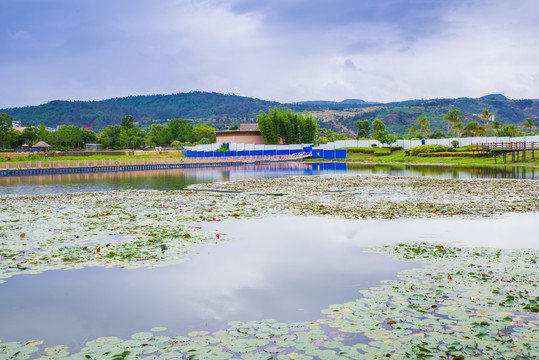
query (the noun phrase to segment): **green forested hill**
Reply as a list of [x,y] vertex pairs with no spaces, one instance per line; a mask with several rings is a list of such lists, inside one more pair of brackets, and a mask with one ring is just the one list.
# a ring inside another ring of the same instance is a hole
[[[14,120],[20,120],[26,125],[36,125],[43,124],[54,127],[58,124],[85,126],[93,125],[94,130],[98,131],[107,125],[120,123],[122,117],[132,114],[139,127],[146,128],[153,123],[161,123],[173,118],[189,119],[197,123],[203,123],[221,129],[242,122],[254,122],[260,110],[266,111],[279,103],[235,95],[204,92],[192,92],[169,95],[135,96],[97,101],[53,101],[42,105],[0,110],[11,115]],[[496,120],[501,120],[503,124],[521,124],[525,118],[539,119],[539,100],[511,100],[502,95],[494,94],[475,99],[469,98],[423,100],[413,100],[386,104],[366,103],[361,100],[345,101],[339,103],[322,101],[284,104],[296,111],[310,111],[317,117],[321,126],[339,132],[356,133],[356,120],[380,118],[387,126],[389,131],[404,135],[419,116],[427,115],[433,130],[445,130],[447,126],[442,117],[451,109],[459,109],[469,120],[478,120],[475,115],[486,109],[496,114]]]

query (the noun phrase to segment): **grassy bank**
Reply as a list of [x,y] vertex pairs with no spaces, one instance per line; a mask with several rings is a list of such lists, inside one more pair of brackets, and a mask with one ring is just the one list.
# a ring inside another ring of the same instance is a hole
[[[503,158],[499,157],[496,161],[493,156],[462,156],[462,153],[456,152],[454,157],[447,153],[440,157],[435,154],[429,154],[429,156],[407,156],[404,150],[398,150],[382,156],[373,154],[356,152],[348,152],[346,160],[327,160],[330,161],[339,161],[351,163],[378,164],[389,164],[393,163],[400,164],[454,165],[465,166],[493,166],[497,165],[514,166],[529,166],[534,167],[539,166],[539,152],[535,152],[535,159],[532,159],[532,151],[527,152],[525,161],[520,157],[519,161],[513,161],[510,154],[507,155],[506,163],[503,162]],[[319,162],[321,159],[310,159],[311,162]]]

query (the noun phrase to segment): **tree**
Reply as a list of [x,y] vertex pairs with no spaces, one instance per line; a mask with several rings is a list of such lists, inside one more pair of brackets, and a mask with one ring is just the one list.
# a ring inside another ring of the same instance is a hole
[[121,119],[121,123],[120,126],[127,129],[130,129],[134,127],[134,120],[132,116],[131,115],[127,115]]
[[480,124],[476,121],[472,121],[466,125],[464,129],[465,130],[467,135],[470,136],[474,136],[474,137],[485,133],[486,130],[485,127],[478,125]]
[[377,132],[382,132],[386,130],[385,124],[379,119],[375,119],[372,124],[373,131],[376,133]]
[[495,114],[491,113],[486,109],[485,109],[479,115],[481,119],[485,120],[486,124],[485,127],[485,131],[487,137],[488,135],[488,128],[489,120],[492,118],[494,118]]
[[216,134],[215,133],[216,129],[212,127],[206,125],[202,125],[200,124],[193,128],[193,136],[195,141],[200,141],[204,138],[208,139],[211,141],[208,143],[214,143],[216,138]]
[[101,130],[98,140],[99,143],[106,147],[116,147],[120,145],[119,136],[122,131],[122,127],[119,125],[109,125]]
[[0,136],[2,140],[2,148],[6,149],[5,148],[6,140],[8,140],[9,131],[12,129],[12,120],[11,116],[5,113],[0,113]]
[[[448,111],[448,113],[442,118],[447,121],[448,121],[448,124],[451,124],[451,129],[449,130],[453,129],[454,124],[459,121],[462,122],[465,118],[464,116],[460,115],[459,114],[459,110],[455,109]],[[456,132],[455,130],[455,134],[456,136]]]
[[535,126],[536,128],[536,124],[535,124],[533,119],[531,118],[526,118],[524,122],[523,127],[528,129],[530,132]]
[[175,118],[170,120],[167,126],[167,130],[169,134],[169,138],[168,140],[170,144],[174,141],[186,142],[190,142],[194,140],[193,127],[188,121],[181,118]]
[[40,141],[51,142],[50,137],[51,139],[51,132],[47,130],[45,125],[44,124],[40,124],[37,128],[37,140]]
[[430,123],[427,118],[427,116],[420,116],[416,121],[416,125],[420,126],[419,127],[419,132],[420,134],[425,133],[425,137],[427,137],[428,134],[432,132],[432,131],[430,128]]
[[[169,132],[167,131],[167,127],[166,127],[161,124],[151,124],[150,127],[149,137],[150,143],[154,145],[155,146],[166,146],[171,144],[172,142],[169,141]],[[178,140],[174,140],[172,141],[176,141]]]
[[450,130],[454,131],[456,135],[460,138],[461,134],[461,130],[462,132],[464,130],[464,126],[462,122],[459,120],[453,124],[453,125]]
[[21,136],[21,141],[31,146],[32,145],[36,143],[38,139],[38,128],[34,127],[27,127],[22,131]]
[[380,142],[380,143],[389,145],[393,143],[397,140],[397,137],[391,134],[390,134],[385,130],[383,131],[377,131],[374,138]]
[[284,144],[303,143],[314,143],[316,132],[318,125],[315,118],[309,113],[299,114],[295,114],[293,110],[281,107],[277,108],[276,105],[273,109],[269,109],[267,114],[262,111],[257,115],[258,127],[265,142],[269,144],[278,144],[282,141]]
[[411,140],[413,138],[416,137],[418,131],[417,127],[413,126],[409,129],[409,131],[408,132]]
[[369,138],[370,134],[370,129],[371,131],[369,120],[365,119],[366,120],[360,120],[356,121],[355,125],[356,125],[358,129],[356,139],[365,138]]
[[493,120],[492,126],[496,131],[497,132],[497,136],[501,135],[500,134],[500,132],[501,122],[498,120],[494,121]]

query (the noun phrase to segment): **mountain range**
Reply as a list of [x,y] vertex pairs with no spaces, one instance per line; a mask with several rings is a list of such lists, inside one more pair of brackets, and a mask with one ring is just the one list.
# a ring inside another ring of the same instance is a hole
[[447,130],[447,122],[443,121],[443,117],[449,110],[457,109],[469,120],[479,120],[477,115],[485,109],[494,114],[504,124],[522,124],[525,118],[539,119],[539,99],[512,100],[498,93],[477,98],[467,98],[415,100],[387,103],[368,102],[360,99],[350,99],[339,102],[331,101],[306,101],[286,104],[230,94],[223,94],[212,92],[191,92],[167,95],[154,95],[134,96],[96,101],[52,101],[42,105],[5,109],[0,111],[9,114],[15,120],[19,120],[26,126],[35,126],[42,124],[53,127],[59,124],[87,127],[97,131],[108,125],[120,123],[122,117],[132,114],[138,127],[147,129],[151,124],[167,122],[170,118],[182,118],[221,129],[240,123],[256,122],[256,115],[261,111],[266,111],[271,107],[282,105],[298,112],[309,111],[318,119],[320,126],[352,135],[356,132],[355,121],[365,119],[373,120],[378,117],[386,124],[388,131],[398,134],[405,134],[420,116],[427,115],[433,130]]

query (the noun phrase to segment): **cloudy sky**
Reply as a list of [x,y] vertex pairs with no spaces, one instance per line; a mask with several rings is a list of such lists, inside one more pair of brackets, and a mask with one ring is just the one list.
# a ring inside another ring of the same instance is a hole
[[158,0],[0,0],[0,45],[0,108],[40,104],[53,100],[92,100],[146,94],[166,94],[199,90],[221,92],[284,102],[307,100],[341,100],[351,98],[385,102],[402,100],[453,97],[477,97],[492,93],[502,93],[510,98],[539,98],[539,0]]

